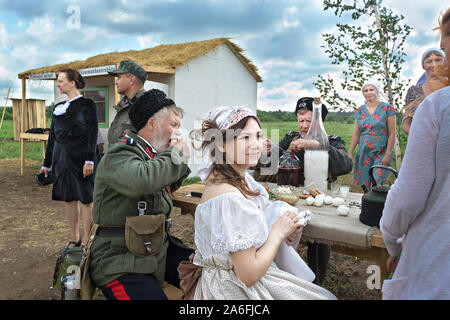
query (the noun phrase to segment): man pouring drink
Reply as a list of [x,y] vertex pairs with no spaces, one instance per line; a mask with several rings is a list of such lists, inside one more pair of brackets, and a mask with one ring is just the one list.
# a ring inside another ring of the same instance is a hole
[[[326,168],[326,158],[328,158],[328,183],[336,180],[338,176],[345,175],[351,171],[353,163],[345,148],[345,140],[335,135],[323,137],[324,132],[322,123],[325,119],[329,109],[323,104],[316,111],[318,118],[313,120],[313,109],[314,99],[310,97],[303,97],[297,101],[295,110],[299,131],[290,131],[273,147],[270,140],[266,141],[269,149],[266,156],[262,156],[258,166],[260,170],[260,175],[257,180],[276,182],[280,184],[290,184],[296,186],[312,187],[311,171],[317,172],[322,170],[317,169],[319,163],[325,162],[325,166],[320,166]],[[330,245],[315,243],[308,243],[308,264],[317,276],[313,283],[321,285],[324,280],[330,254]],[[309,130],[314,127],[312,131],[320,132],[315,135]],[[291,168],[291,170],[284,170],[282,167]],[[321,184],[326,186],[326,181]],[[316,137],[321,134],[322,138]]]

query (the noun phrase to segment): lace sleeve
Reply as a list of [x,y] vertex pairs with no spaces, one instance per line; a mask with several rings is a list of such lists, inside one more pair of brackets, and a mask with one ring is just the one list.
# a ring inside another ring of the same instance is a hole
[[[263,245],[267,238],[268,231],[262,211],[251,201],[244,198],[241,194],[235,193],[229,193],[209,201],[208,206],[202,208],[206,214],[202,214],[202,220],[207,216],[207,221],[199,221],[196,224],[196,233],[199,233],[198,238],[209,242],[210,249],[213,254],[225,254],[247,249],[253,246],[257,248]],[[207,246],[204,242],[201,246]]]

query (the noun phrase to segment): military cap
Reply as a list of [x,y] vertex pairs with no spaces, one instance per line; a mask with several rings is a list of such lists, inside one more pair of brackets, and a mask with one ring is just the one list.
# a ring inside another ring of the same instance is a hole
[[[295,114],[297,116],[298,109],[305,108],[310,111],[313,111],[313,103],[314,99],[311,97],[303,97],[298,100],[296,105]],[[322,115],[322,121],[324,121],[326,116],[328,112],[328,110],[324,103],[323,105],[322,103],[321,117]]]
[[129,73],[134,75],[144,84],[147,78],[147,74],[145,70],[140,65],[133,61],[129,60],[124,60],[120,62],[119,68],[116,69],[108,72],[110,75],[117,76],[118,74]]

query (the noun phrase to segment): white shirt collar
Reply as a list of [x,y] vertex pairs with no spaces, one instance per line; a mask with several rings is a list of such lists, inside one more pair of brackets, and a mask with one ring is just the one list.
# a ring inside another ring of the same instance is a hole
[[70,105],[70,103],[84,96],[81,95],[79,95],[70,100],[67,100],[64,104],[60,104],[56,107],[55,108],[53,114],[57,116],[61,115],[66,113],[67,110]]

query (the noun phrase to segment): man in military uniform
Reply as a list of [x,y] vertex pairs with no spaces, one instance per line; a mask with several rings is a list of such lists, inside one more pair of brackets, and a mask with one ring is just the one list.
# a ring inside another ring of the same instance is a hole
[[95,184],[94,193],[93,222],[99,226],[91,250],[90,274],[93,281],[102,291],[107,299],[167,299],[161,288],[165,281],[179,288],[179,279],[177,269],[180,262],[188,259],[193,250],[184,246],[181,241],[170,234],[170,216],[173,206],[171,193],[180,187],[182,182],[190,173],[187,162],[190,155],[187,142],[176,137],[180,135],[179,127],[183,111],[160,90],[153,89],[144,93],[130,109],[130,119],[134,129],[129,130],[124,139],[110,148],[99,163]]
[[[309,141],[304,139],[311,125],[312,117],[313,103],[314,99],[310,97],[303,97],[297,101],[295,113],[300,131],[289,131],[276,147],[271,147],[271,143],[269,140],[267,145],[271,148],[272,152],[268,151],[268,157],[261,159],[259,165],[262,174],[269,166],[273,172],[269,172],[269,176],[263,177],[260,180],[276,181],[276,173],[278,161],[284,150],[292,150],[300,161],[300,167],[304,168],[304,160],[305,146]],[[332,182],[336,180],[338,176],[348,174],[352,169],[353,163],[346,150],[344,140],[337,135],[329,136],[329,176],[328,181]],[[321,285],[325,277],[331,250],[330,246],[325,244],[313,243],[307,242],[308,250],[308,263],[310,267],[316,275],[314,283]],[[322,121],[324,121],[328,111],[326,106],[322,103]],[[304,185],[304,173],[300,173],[300,185]]]
[[122,60],[118,68],[107,73],[117,77],[115,83],[117,87],[117,92],[124,96],[118,104],[113,106],[117,113],[108,131],[108,143],[109,147],[123,138],[125,134],[128,130],[132,129],[132,125],[129,118],[129,109],[145,91],[144,86],[147,77],[147,73],[140,65],[133,61],[129,60]]

